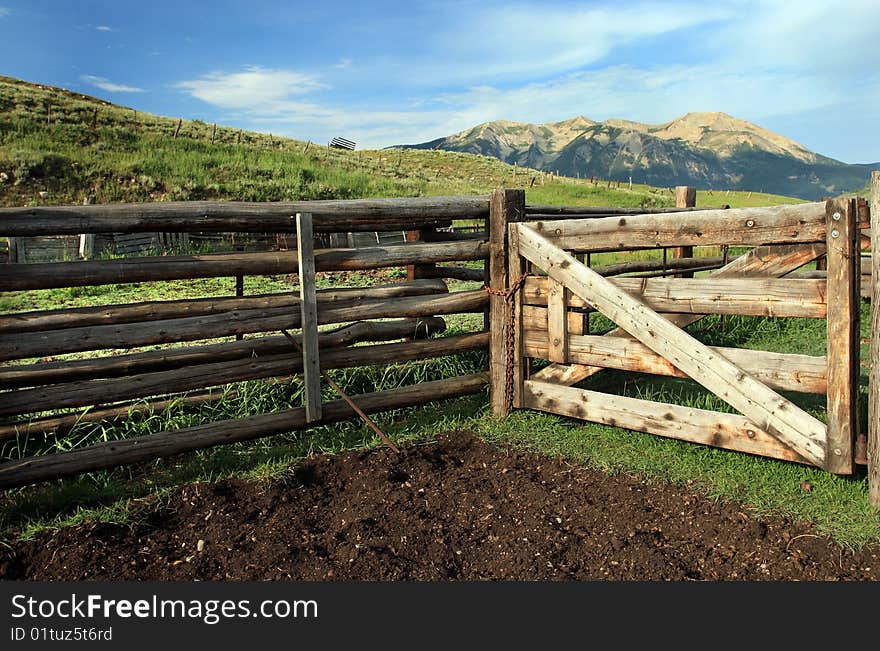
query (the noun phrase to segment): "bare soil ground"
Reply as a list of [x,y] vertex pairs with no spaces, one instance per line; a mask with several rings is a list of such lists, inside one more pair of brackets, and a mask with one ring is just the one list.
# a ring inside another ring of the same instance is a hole
[[0,552],[0,578],[41,580],[122,579],[185,580],[471,580],[494,579],[553,580],[877,580],[880,576],[880,548],[875,546],[853,554],[819,535],[810,526],[781,518],[753,518],[739,505],[713,502],[688,490],[620,475],[611,476],[557,459],[490,445],[465,432],[450,432],[433,444],[411,447],[398,455],[387,449],[308,459],[288,479],[267,484],[238,481],[186,485],[134,527],[98,523],[49,532]]

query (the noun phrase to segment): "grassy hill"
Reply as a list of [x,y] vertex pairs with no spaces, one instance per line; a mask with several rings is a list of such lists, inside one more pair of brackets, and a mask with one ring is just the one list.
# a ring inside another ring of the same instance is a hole
[[[641,185],[614,187],[607,181],[551,177],[536,170],[508,165],[492,157],[447,151],[397,149],[348,152],[306,142],[200,122],[152,115],[61,89],[0,77],[0,206],[81,203],[85,196],[94,195],[99,203],[111,202],[218,199],[264,201],[486,193],[496,187],[526,187],[528,202],[539,203],[648,207],[673,205],[671,189]],[[797,200],[771,195],[715,191],[698,193],[698,205],[769,205]]]

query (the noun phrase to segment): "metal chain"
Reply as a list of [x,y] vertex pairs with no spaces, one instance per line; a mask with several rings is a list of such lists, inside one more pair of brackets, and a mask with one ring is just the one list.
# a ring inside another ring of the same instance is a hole
[[499,289],[483,286],[489,295],[503,296],[508,307],[508,318],[506,331],[505,370],[505,409],[509,412],[513,406],[514,383],[514,353],[516,341],[515,331],[516,325],[516,303],[515,298],[517,293],[522,287],[527,277],[533,274],[526,273],[520,276],[508,289]]

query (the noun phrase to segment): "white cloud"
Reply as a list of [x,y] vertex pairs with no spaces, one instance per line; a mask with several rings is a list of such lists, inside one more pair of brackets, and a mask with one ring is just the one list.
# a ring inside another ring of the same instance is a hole
[[11,10],[9,8],[5,7],[0,7],[0,18],[2,18],[7,16],[11,14]]
[[248,66],[241,72],[232,73],[220,72],[212,72],[197,79],[179,82],[176,87],[187,91],[190,95],[213,105],[228,109],[250,110],[258,113],[278,113],[288,108],[295,108],[295,104],[290,102],[289,97],[311,92],[325,87],[316,76],[289,70],[265,68],[258,66]]
[[566,73],[596,63],[623,46],[689,28],[694,28],[730,17],[730,10],[706,4],[697,11],[683,2],[640,2],[628,5],[610,4],[587,7],[553,6],[548,3],[508,5],[483,9],[471,8],[465,13],[457,6],[444,27],[432,33],[431,45],[436,51],[423,78],[430,79],[435,75],[495,82],[496,78],[527,80],[546,75]]
[[89,84],[109,92],[143,92],[143,88],[114,83],[103,77],[92,75],[82,75],[80,79]]
[[114,30],[109,26],[104,25],[100,25],[95,28],[98,31],[109,32]]
[[[856,131],[850,118],[857,115],[870,134],[869,107],[880,104],[880,74],[872,68],[875,26],[880,23],[880,1],[846,0],[833,4],[816,0],[721,0],[698,7],[683,1],[611,5],[492,4],[483,0],[438,10],[429,28],[405,44],[406,56],[387,49],[358,56],[358,75],[339,75],[332,93],[308,94],[327,89],[318,76],[295,71],[254,66],[233,73],[216,72],[177,85],[193,96],[233,112],[235,121],[300,138],[345,135],[368,147],[421,142],[469,128],[478,123],[499,118],[541,123],[566,119],[579,114],[598,120],[621,117],[652,123],[662,123],[690,111],[723,111],[774,129],[823,153],[845,159],[880,159],[863,136],[844,148],[840,134]],[[344,71],[353,62],[342,58],[327,69]],[[415,24],[405,23],[394,26],[403,33]]]

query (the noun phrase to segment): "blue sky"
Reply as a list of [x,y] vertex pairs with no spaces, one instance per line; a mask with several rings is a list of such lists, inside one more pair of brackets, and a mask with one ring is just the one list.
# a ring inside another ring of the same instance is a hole
[[246,0],[128,2],[124,0],[0,0],[0,73],[91,94],[144,111],[253,129],[322,143],[339,134],[367,148],[428,141],[495,118],[544,123],[582,115],[598,120],[616,117],[661,124],[689,111],[723,111],[786,135],[823,154],[849,162],[880,162],[880,130],[876,126],[880,93],[880,68],[876,61],[876,29],[880,22],[880,0],[813,1],[717,0],[710,2],[496,2],[492,0],[435,2],[289,2]]

